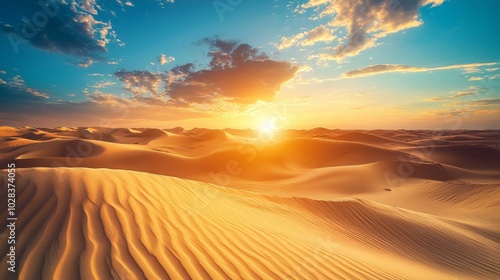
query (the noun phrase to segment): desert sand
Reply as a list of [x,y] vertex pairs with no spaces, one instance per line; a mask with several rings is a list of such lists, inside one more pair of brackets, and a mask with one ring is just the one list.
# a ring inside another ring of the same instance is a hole
[[[84,128],[70,127],[48,128],[17,128],[0,126],[0,176],[5,183],[8,163],[16,164],[16,254],[19,279],[500,279],[500,131],[329,130],[324,128],[280,131],[271,139],[259,137],[253,130],[109,128]],[[7,271],[8,230],[4,228],[0,240],[0,279],[9,279],[13,275]],[[3,198],[0,206],[1,220],[7,220],[7,202]],[[7,185],[2,183],[1,198],[7,197]]]

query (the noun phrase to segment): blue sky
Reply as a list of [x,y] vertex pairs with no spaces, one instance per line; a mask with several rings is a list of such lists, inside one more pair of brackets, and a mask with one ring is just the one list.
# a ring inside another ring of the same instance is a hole
[[122,126],[251,128],[268,119],[280,118],[285,128],[307,128],[321,126],[333,128],[478,128],[500,128],[500,20],[498,16],[500,2],[491,0],[478,2],[431,0],[331,1],[327,0],[281,1],[218,0],[214,1],[151,0],[147,1],[46,1],[48,9],[31,0],[3,1],[0,13],[0,86],[1,105],[0,123],[17,126],[95,126],[104,124]]

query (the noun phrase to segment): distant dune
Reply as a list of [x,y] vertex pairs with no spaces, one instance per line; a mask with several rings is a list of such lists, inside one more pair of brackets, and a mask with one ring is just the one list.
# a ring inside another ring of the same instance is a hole
[[[7,178],[6,163],[16,163],[17,239],[16,250],[21,279],[500,279],[500,171],[500,133],[496,131],[448,131],[439,133],[428,131],[345,131],[323,129],[284,131],[273,141],[256,139],[256,134],[246,130],[106,128],[13,128],[0,126],[0,177]],[[6,237],[8,233],[4,228],[1,249],[0,279],[9,279]],[[0,205],[1,220],[7,220],[6,202]],[[2,197],[7,197],[7,188],[3,184],[0,190]]]

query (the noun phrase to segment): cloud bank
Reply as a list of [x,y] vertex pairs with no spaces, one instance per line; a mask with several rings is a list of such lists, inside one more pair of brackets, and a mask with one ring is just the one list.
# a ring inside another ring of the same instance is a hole
[[[304,10],[311,9],[318,12],[318,17],[332,17],[328,25],[336,31],[345,30],[346,35],[342,37],[341,43],[335,46],[330,46],[324,49],[323,52],[310,56],[311,59],[343,61],[346,58],[354,56],[369,48],[376,46],[379,40],[390,34],[399,32],[403,30],[419,26],[423,23],[419,17],[419,9],[426,5],[438,6],[442,4],[445,0],[359,0],[355,1],[347,0],[310,0],[295,11],[301,14]],[[303,40],[304,35],[299,34],[290,38],[283,38],[279,48],[285,48],[297,44],[296,41]],[[290,39],[293,43],[289,43]]]
[[197,104],[214,104],[220,102],[228,102],[242,104],[252,104],[260,100],[265,101],[272,101],[282,84],[293,78],[299,67],[294,66],[288,62],[271,60],[266,54],[247,44],[234,41],[215,38],[201,40],[198,44],[208,46],[210,61],[206,68],[197,70],[192,62],[176,66],[166,73],[157,73],[146,71],[129,71],[121,70],[115,73],[116,77],[124,83],[124,88],[132,93],[137,97],[152,97],[173,106],[185,107]]
[[9,22],[0,21],[0,32],[6,33],[15,50],[22,43],[27,43],[37,48],[47,51],[71,55],[85,59],[102,60],[107,51],[106,47],[112,38],[116,38],[116,34],[112,30],[111,23],[99,21],[94,17],[98,14],[99,5],[94,1],[89,0],[85,1],[74,1],[70,2],[60,1],[45,1],[19,0],[9,2],[10,9],[14,13],[11,18],[17,20]]

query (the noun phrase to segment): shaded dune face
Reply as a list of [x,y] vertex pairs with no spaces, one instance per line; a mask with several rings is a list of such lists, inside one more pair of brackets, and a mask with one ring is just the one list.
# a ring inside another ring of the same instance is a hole
[[[229,189],[188,180],[136,172],[104,169],[64,168],[55,169],[36,168],[18,170],[18,257],[21,263],[19,275],[21,279],[238,279],[324,279],[367,278],[371,279],[436,277],[441,278],[447,275],[460,275],[467,278],[488,278],[494,275],[500,263],[495,255],[500,248],[496,239],[472,228],[437,217],[418,213],[368,201],[354,199],[325,201],[264,195]],[[6,261],[4,257],[1,267],[2,279],[7,279]],[[3,243],[0,251],[5,256],[7,248]]]
[[[10,161],[16,163],[16,257],[20,279],[493,279],[499,278],[500,224],[500,133],[496,131],[447,131],[441,132],[397,130],[353,131],[318,129],[282,131],[273,142],[256,139],[256,133],[248,130],[113,128],[22,128],[0,127],[0,167],[5,168]],[[7,270],[8,231],[4,228],[0,234],[0,279],[12,279]],[[0,203],[0,219],[7,219],[7,203]],[[7,197],[7,187],[0,185],[0,197]],[[0,168],[0,177],[6,178],[8,170]]]

